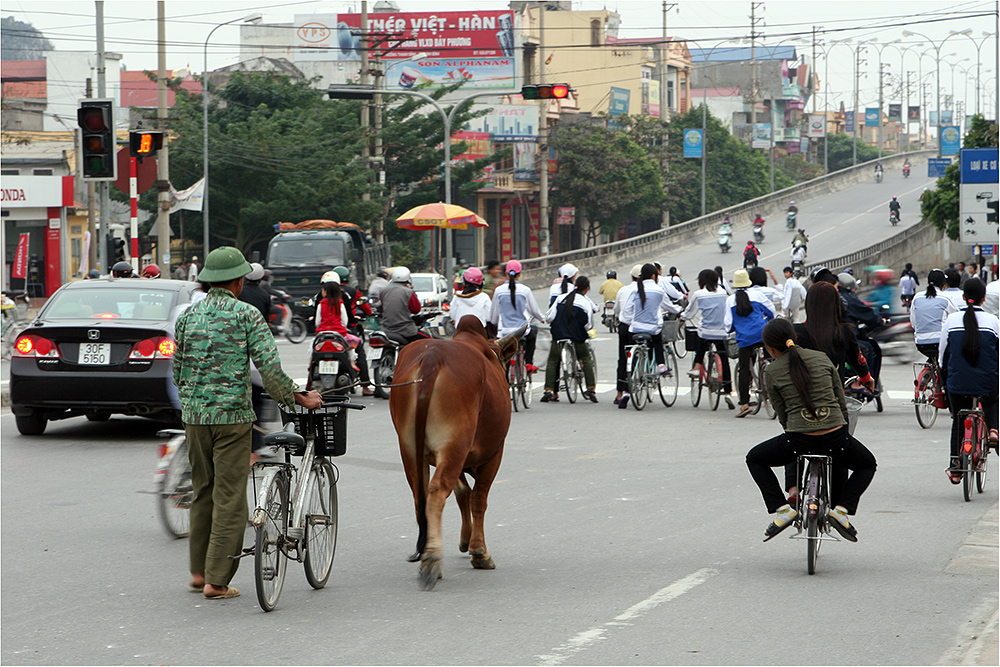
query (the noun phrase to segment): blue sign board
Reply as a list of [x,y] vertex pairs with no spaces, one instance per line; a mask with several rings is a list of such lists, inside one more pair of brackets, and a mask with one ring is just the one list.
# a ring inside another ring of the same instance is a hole
[[610,91],[609,112],[609,116],[616,116],[625,115],[629,114],[630,91],[626,89],[611,87]]
[[683,158],[701,158],[703,150],[703,138],[701,129],[684,129]]
[[1000,170],[998,170],[998,160],[1000,160],[1000,150],[993,148],[962,149],[960,154],[961,174],[960,182],[964,184],[973,183],[997,184],[1000,180]]
[[877,127],[879,124],[879,119],[880,113],[878,108],[866,108],[865,113],[865,126],[870,127]]
[[928,178],[940,178],[945,176],[945,171],[952,161],[950,158],[928,158]]
[[949,125],[941,127],[941,141],[940,150],[942,156],[949,155],[957,155],[961,148],[961,133],[959,127]]
[[972,255],[974,256],[978,255],[989,256],[996,255],[998,248],[996,244],[992,245],[972,245]]
[[848,133],[854,133],[854,111],[845,111],[845,131]]

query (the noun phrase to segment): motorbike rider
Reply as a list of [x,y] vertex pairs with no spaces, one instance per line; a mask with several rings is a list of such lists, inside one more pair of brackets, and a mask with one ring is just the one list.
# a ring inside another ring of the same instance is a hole
[[617,293],[625,285],[617,279],[617,272],[614,270],[609,270],[606,275],[606,279],[601,285],[598,291],[605,302],[614,301]]
[[787,213],[791,218],[792,224],[797,219],[798,207],[793,199],[789,204],[787,211]]
[[411,277],[409,269],[405,267],[397,267],[392,271],[390,284],[380,292],[383,331],[391,338],[404,345],[430,337],[418,331],[412,315],[418,315],[421,310],[420,302],[412,288]]
[[723,219],[720,225],[718,232],[718,236],[727,236],[731,237],[733,234],[732,224],[729,217],[728,212]]
[[910,171],[911,167],[910,162],[908,158],[905,158],[904,161],[902,169],[903,169],[904,174],[908,174]]
[[760,213],[756,213],[752,224],[754,228],[759,226],[762,229],[765,223],[765,221],[762,217]]
[[[859,344],[865,357],[869,362],[869,368],[873,377],[877,380],[880,376],[880,372],[882,357],[881,350],[877,342],[870,337],[873,332],[882,327],[884,321],[872,308],[864,303],[854,292],[856,281],[853,276],[845,272],[834,277],[840,294],[843,307],[843,322],[855,329]],[[865,329],[857,328],[863,324]]]
[[758,262],[758,257],[760,253],[759,249],[755,245],[753,241],[749,240],[743,252],[744,260],[744,268],[751,266],[756,266]]
[[379,298],[381,290],[389,285],[390,270],[386,267],[379,267],[376,272],[376,276],[372,281],[368,288],[367,292],[369,300],[372,301],[377,302]]
[[120,261],[112,266],[112,276],[116,278],[130,278],[134,277],[133,268],[129,262],[125,261]]
[[900,212],[901,206],[898,201],[896,196],[893,196],[891,201],[888,204],[891,216],[894,213],[898,221],[901,218]]
[[877,180],[881,180],[883,173],[883,166],[880,161],[875,164],[874,170]]
[[[258,263],[250,263],[252,270],[244,279],[244,286],[237,299],[253,306],[260,311],[266,324],[270,322],[271,306],[270,296],[261,288],[260,283],[264,275],[264,270],[262,265]],[[257,462],[263,454],[262,425],[260,417],[263,412],[264,403],[263,394],[263,381],[255,365],[251,363],[250,367],[251,383],[251,402],[256,416],[255,425],[251,435],[251,465]]]
[[[341,292],[347,313],[347,330],[355,335],[363,342],[365,337],[363,319],[373,314],[371,306],[358,289],[348,284],[350,276],[350,270],[344,266],[338,266],[334,268],[341,281]],[[370,396],[375,393],[368,385],[370,378],[366,354],[358,354],[357,361],[360,381],[364,384],[362,396]]]
[[793,245],[790,255],[793,266],[797,264],[799,266],[803,265],[806,257],[806,245]]
[[798,228],[797,232],[795,236],[792,241],[793,246],[797,245],[801,245],[805,248],[809,241],[809,239],[805,232],[804,228]]
[[879,269],[872,272],[871,277],[871,283],[876,286],[867,296],[867,300],[877,312],[881,312],[884,306],[891,306],[893,291],[890,282],[894,277],[894,273],[888,269]]

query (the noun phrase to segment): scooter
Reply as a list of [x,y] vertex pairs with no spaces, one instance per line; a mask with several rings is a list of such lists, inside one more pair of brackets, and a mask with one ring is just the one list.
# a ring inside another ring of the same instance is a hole
[[921,357],[915,346],[913,335],[913,328],[907,313],[889,313],[888,305],[881,307],[880,312],[886,322],[884,326],[870,333],[869,337],[878,343],[882,355],[883,361],[891,357],[900,363],[908,363]]
[[602,317],[602,323],[609,328],[610,333],[617,333],[619,324],[618,318],[614,315],[614,309],[615,301],[605,301]]
[[308,374],[307,389],[314,389],[324,394],[345,395],[352,391],[358,377],[358,372],[350,358],[350,346],[345,337],[336,332],[326,331],[318,333],[313,341]]
[[[272,334],[276,336],[283,335],[291,342],[297,344],[303,342],[308,334],[308,326],[304,318],[295,314],[291,307],[291,302],[295,300],[289,295],[285,294],[282,298],[271,296],[272,310],[268,324]],[[313,305],[312,299],[303,299],[303,305],[310,309]]]
[[753,231],[754,243],[758,244],[764,241],[763,224],[759,223],[753,225]]
[[909,178],[910,172],[910,166],[906,164],[903,168],[903,172],[904,178]]
[[732,238],[732,234],[722,234],[720,233],[718,237],[717,242],[722,253],[728,253],[731,248]]
[[883,172],[881,171],[876,171],[875,176],[876,183],[881,183],[883,178]]
[[789,230],[794,230],[796,227],[796,222],[797,214],[791,211],[787,213],[786,222],[786,228]]
[[[372,331],[369,337],[368,344],[369,349],[367,358],[373,381],[375,385],[374,390],[375,396],[385,399],[389,399],[394,373],[396,357],[400,348],[407,342],[383,330]],[[419,331],[431,337],[426,322],[440,314],[440,311],[415,314],[412,318]]]
[[891,211],[889,220],[892,225],[896,227],[900,220],[898,211]]

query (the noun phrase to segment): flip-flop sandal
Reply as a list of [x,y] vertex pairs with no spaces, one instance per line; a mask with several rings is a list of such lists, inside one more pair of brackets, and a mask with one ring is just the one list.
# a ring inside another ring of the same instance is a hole
[[204,596],[207,599],[215,600],[218,599],[227,599],[232,598],[239,597],[241,593],[238,589],[230,585],[225,592],[220,594],[216,594],[210,595],[206,593]]
[[188,587],[188,591],[195,593],[202,593],[204,589],[204,584],[199,585],[189,582]]
[[753,409],[749,406],[740,409],[736,414],[734,418],[743,418],[752,413]]

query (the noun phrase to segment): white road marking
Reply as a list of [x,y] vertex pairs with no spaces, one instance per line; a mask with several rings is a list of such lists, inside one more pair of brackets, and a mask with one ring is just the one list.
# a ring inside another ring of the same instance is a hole
[[719,572],[712,568],[702,568],[656,592],[651,596],[627,609],[612,620],[600,626],[589,629],[579,633],[547,654],[534,656],[539,660],[538,664],[547,666],[560,665],[574,655],[586,650],[616,626],[629,626],[635,620],[664,603],[672,601],[706,581]]

